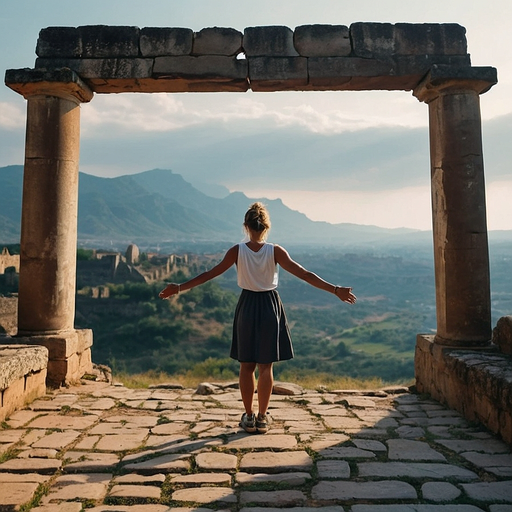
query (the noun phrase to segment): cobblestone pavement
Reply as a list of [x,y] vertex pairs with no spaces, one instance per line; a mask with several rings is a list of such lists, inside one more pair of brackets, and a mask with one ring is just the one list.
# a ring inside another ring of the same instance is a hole
[[[217,388],[214,394],[200,394],[195,390],[164,388],[134,390],[85,380],[80,386],[54,392],[13,414],[0,430],[0,511],[21,510],[69,512],[89,511],[162,512],[177,508],[179,512],[206,510],[261,512],[291,509],[295,512],[308,512],[320,508],[327,512],[512,512],[512,449],[479,426],[469,424],[457,413],[428,398],[400,390],[372,392],[326,392],[306,391],[292,395],[273,395],[271,403],[272,427],[267,434],[246,434],[238,426],[242,408],[238,390],[232,387]],[[284,386],[281,393],[291,392]]]

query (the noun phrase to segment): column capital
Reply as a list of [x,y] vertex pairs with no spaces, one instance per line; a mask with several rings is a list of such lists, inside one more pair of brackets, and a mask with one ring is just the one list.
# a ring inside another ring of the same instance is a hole
[[12,69],[6,70],[5,79],[5,84],[14,91],[22,95],[26,99],[39,95],[59,97],[76,101],[78,103],[86,103],[92,100],[94,93],[90,88],[80,77],[77,73],[68,68],[64,68],[53,70],[23,68],[25,69]]
[[493,67],[457,67],[446,65],[433,65],[429,72],[413,91],[413,95],[420,101],[428,103],[439,96],[450,94],[456,94],[473,92],[477,94],[482,94],[488,91],[491,87],[497,83],[497,70]]

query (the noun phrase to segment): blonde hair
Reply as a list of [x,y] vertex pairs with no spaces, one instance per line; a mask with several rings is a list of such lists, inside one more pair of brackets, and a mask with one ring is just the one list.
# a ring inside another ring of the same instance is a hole
[[255,202],[250,206],[245,215],[244,220],[244,227],[249,230],[260,233],[262,238],[266,238],[267,234],[271,227],[270,215],[265,205],[260,202]]

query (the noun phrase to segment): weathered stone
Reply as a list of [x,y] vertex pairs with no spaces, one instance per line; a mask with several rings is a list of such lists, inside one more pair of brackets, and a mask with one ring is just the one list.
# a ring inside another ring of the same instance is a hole
[[99,500],[104,498],[107,492],[108,485],[112,477],[111,474],[90,473],[88,474],[65,475],[57,477],[47,496],[43,497],[42,504],[49,504],[53,502],[62,500],[67,501],[76,501],[77,499],[88,500]]
[[391,439],[387,441],[389,450],[388,453],[388,458],[391,460],[414,460],[437,461],[446,461],[445,457],[440,453],[432,449],[427,443],[419,441],[404,439]]
[[249,77],[252,90],[257,91],[290,90],[305,88],[308,82],[307,58],[301,57],[270,57],[249,57]]
[[64,429],[70,429],[81,430],[89,427],[98,421],[98,417],[94,415],[75,416],[71,415],[47,414],[48,415],[38,417],[29,423],[30,428],[39,429],[49,429],[53,428]]
[[313,487],[311,492],[313,499],[324,500],[348,500],[355,499],[376,500],[393,499],[397,500],[406,499],[416,499],[417,495],[413,486],[405,482],[399,481],[352,482],[340,481],[326,482],[328,481],[322,481]]
[[317,462],[318,477],[321,479],[346,479],[350,478],[350,467],[347,461],[335,460],[321,460]]
[[119,456],[113,453],[102,453],[73,451],[66,453],[66,464],[63,469],[65,473],[92,473],[109,472],[113,471],[119,462]]
[[237,497],[233,490],[229,488],[215,487],[209,487],[203,486],[200,493],[195,489],[183,489],[175,491],[172,495],[172,500],[174,501],[204,503],[211,503],[218,502],[233,503],[237,503]]
[[110,490],[107,497],[110,498],[138,499],[160,499],[161,489],[153,485],[115,485]]
[[294,57],[299,55],[294,46],[293,39],[293,32],[290,28],[283,26],[261,26],[259,27],[251,27],[245,28],[243,36],[243,48],[247,57]]
[[364,462],[358,464],[359,476],[364,477],[373,477],[396,478],[402,477],[415,478],[435,478],[440,480],[448,478],[455,478],[461,481],[469,481],[479,479],[477,474],[462,467],[449,464],[437,463],[413,463],[391,462]]
[[218,55],[233,56],[238,54],[242,49],[242,43],[243,33],[231,28],[209,27],[211,28],[205,28],[194,34],[193,47],[192,52],[197,55]]
[[257,436],[245,436],[238,439],[234,439],[226,444],[226,447],[230,449],[282,449],[280,450],[288,449],[292,449],[297,446],[297,441],[295,437],[291,435],[281,434],[271,434],[273,435]]
[[261,452],[249,453],[243,456],[239,468],[242,470],[253,473],[258,472],[278,473],[284,471],[307,471],[312,467],[313,462],[310,456],[304,451],[295,451],[293,452]]
[[337,57],[348,56],[351,52],[351,46],[348,27],[341,25],[303,25],[295,28],[294,33],[294,44],[296,49],[301,56],[310,57]]
[[360,23],[350,25],[350,33],[354,55],[358,57],[369,58],[388,57],[394,55],[424,54],[441,55],[463,55],[467,53],[467,47],[465,35],[465,28],[456,24],[407,24],[401,23],[394,25],[387,23]]
[[48,360],[48,350],[40,346],[28,346],[16,344],[8,345],[0,345],[0,389],[4,390],[9,387],[11,383],[33,373],[46,369]]
[[41,459],[33,458],[29,459],[23,458],[9,459],[5,462],[0,464],[0,472],[25,473],[53,474],[61,467],[62,463],[60,460],[54,459]]
[[[485,421],[485,426],[495,433],[499,433],[505,442],[512,443],[512,423],[511,392],[512,372],[508,356],[492,351],[470,350],[457,350],[436,344],[432,336],[418,335],[416,348],[415,367],[419,391],[428,391],[435,398],[464,413],[468,420]],[[472,394],[467,392],[468,388],[473,390]]]
[[212,452],[210,453],[201,453],[196,456],[196,463],[199,468],[203,470],[222,470],[226,471],[235,470],[237,465],[237,457],[234,455],[223,453]]
[[158,77],[164,76],[168,78],[183,78],[203,80],[208,78],[211,79],[229,79],[242,81],[246,81],[247,73],[247,62],[232,57],[218,56],[202,56],[196,57],[159,57],[155,59],[153,74]]
[[124,57],[131,58],[139,56],[139,40],[140,30],[138,27],[120,26],[90,25],[92,26],[82,26],[78,28],[82,44],[82,58],[122,58]]
[[458,498],[461,494],[461,490],[454,486],[454,485],[447,482],[428,482],[422,485],[421,490],[423,498],[430,501],[441,502],[446,502],[454,500]]
[[192,51],[193,33],[192,29],[180,28],[147,27],[140,30],[140,50],[143,57],[173,56],[190,55]]
[[127,471],[131,471],[146,475],[149,475],[157,473],[167,473],[184,472],[188,471],[190,467],[190,463],[187,456],[183,455],[170,454],[155,458],[145,461],[126,464],[124,467]]
[[43,437],[32,445],[33,448],[44,448],[60,450],[64,448],[68,445],[75,441],[81,434],[81,432],[71,430],[67,430],[62,432],[53,432]]
[[243,505],[249,503],[257,503],[261,505],[272,505],[276,507],[286,507],[297,506],[306,502],[306,496],[302,491],[294,490],[284,490],[280,491],[242,491],[240,495],[240,503]]
[[51,27],[40,30],[36,48],[36,53],[39,57],[78,58],[82,56],[82,41],[80,35],[79,29],[75,27]]
[[298,396],[304,394],[304,389],[300,386],[296,384],[276,381],[274,383],[272,393],[276,395],[294,396]]
[[172,483],[182,484],[189,485],[217,485],[222,486],[231,484],[231,475],[226,473],[196,473],[198,474],[178,475],[172,477]]
[[512,503],[512,481],[503,481],[499,482],[477,482],[462,485],[469,498],[485,502],[499,502]]
[[492,334],[492,339],[493,343],[497,345],[500,351],[505,354],[512,355],[512,316],[508,315],[500,318],[497,323],[496,327],[494,327]]
[[0,510],[13,510],[11,511],[19,510],[19,505],[29,502],[32,498],[39,484],[34,482],[16,482],[16,484],[10,483],[4,483],[0,482]]
[[321,450],[319,453],[320,456],[327,458],[374,458],[377,456],[372,452],[370,451],[352,447],[331,447]]
[[281,484],[286,484],[292,486],[301,486],[307,481],[311,479],[311,474],[304,472],[289,472],[277,474],[260,473],[256,474],[251,474],[243,472],[236,472],[236,482],[240,484],[272,483],[277,486]]

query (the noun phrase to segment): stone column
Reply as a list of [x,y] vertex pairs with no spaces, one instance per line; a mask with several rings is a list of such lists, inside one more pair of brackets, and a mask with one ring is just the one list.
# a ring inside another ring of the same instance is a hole
[[485,191],[479,94],[486,91],[496,82],[494,68],[459,68],[455,70],[439,66],[433,68],[431,72],[413,93],[418,99],[427,103],[429,107],[431,169],[434,252],[436,289],[437,331],[435,342],[439,344],[463,347],[489,345],[491,338],[491,318],[489,264],[485,198]]
[[18,337],[28,343],[45,345],[49,350],[48,379],[53,385],[76,380],[91,368],[90,349],[93,334],[89,331],[75,331],[74,326],[76,282],[76,267],[80,118],[80,103],[92,99],[92,92],[70,69],[54,72],[19,70],[19,75],[12,77],[8,85],[28,99],[22,212],[18,317]]

